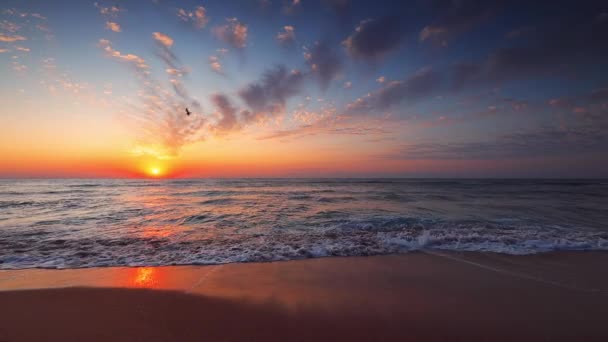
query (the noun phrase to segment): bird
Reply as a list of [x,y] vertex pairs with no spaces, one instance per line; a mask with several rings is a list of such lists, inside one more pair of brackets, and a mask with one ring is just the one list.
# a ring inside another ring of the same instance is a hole
[[185,110],[187,115],[189,116],[191,113],[188,109],[187,107]]

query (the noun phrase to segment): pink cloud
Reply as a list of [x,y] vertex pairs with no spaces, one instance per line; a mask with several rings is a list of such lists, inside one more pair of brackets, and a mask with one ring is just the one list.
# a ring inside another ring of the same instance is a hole
[[195,27],[199,29],[204,28],[207,24],[209,19],[208,18],[207,13],[205,8],[201,6],[197,6],[194,11],[187,11],[181,8],[177,10],[177,15],[182,21],[190,23]]
[[112,48],[110,41],[105,39],[100,39],[99,45],[106,53],[109,56],[134,65],[139,69],[148,69],[148,66],[144,59],[136,55],[132,54],[123,54],[119,51]]
[[95,2],[94,5],[99,11],[102,15],[113,17],[117,16],[122,10],[119,7],[115,6],[104,7]]
[[217,38],[237,48],[245,48],[248,35],[248,27],[240,22],[237,18],[226,18],[227,24],[222,25],[214,28],[214,33]]
[[219,58],[216,56],[210,56],[209,59],[209,64],[212,70],[217,73],[219,74],[223,74],[223,70],[222,65]]
[[278,33],[276,37],[276,38],[280,44],[285,45],[290,44],[295,42],[295,30],[293,26],[284,26],[283,31]]
[[174,41],[172,38],[165,34],[159,32],[155,32],[151,35],[153,35],[153,38],[161,44],[168,48],[172,46],[174,42]]

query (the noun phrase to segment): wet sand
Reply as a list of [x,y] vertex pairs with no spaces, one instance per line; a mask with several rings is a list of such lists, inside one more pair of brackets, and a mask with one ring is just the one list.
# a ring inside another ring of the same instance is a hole
[[165,341],[320,340],[333,341],[393,340],[424,341],[455,340],[608,341],[608,253],[584,252],[569,252],[527,256],[510,256],[481,253],[420,252],[401,255],[316,259],[284,262],[197,266],[80,269],[76,270],[28,270],[0,271],[0,341]]

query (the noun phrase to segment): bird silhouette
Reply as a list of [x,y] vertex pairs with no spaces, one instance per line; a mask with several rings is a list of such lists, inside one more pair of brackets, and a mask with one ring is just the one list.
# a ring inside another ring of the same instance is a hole
[[189,116],[191,113],[188,109],[187,107],[185,110],[187,115]]

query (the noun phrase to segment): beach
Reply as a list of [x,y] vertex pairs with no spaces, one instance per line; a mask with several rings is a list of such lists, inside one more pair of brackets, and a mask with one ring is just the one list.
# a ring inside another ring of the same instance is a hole
[[404,254],[364,257],[338,257],[263,263],[241,263],[205,266],[119,267],[54,270],[43,269],[0,270],[0,341],[185,341],[218,340],[227,341],[260,340],[280,341],[291,340],[398,340],[427,341],[450,340],[550,340],[608,340],[608,277],[602,270],[608,263],[608,252],[556,252],[524,256],[485,253],[422,251]]

